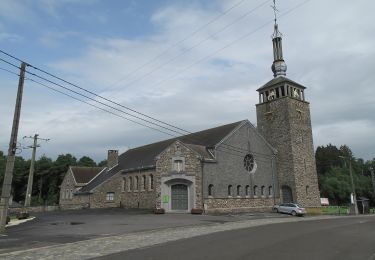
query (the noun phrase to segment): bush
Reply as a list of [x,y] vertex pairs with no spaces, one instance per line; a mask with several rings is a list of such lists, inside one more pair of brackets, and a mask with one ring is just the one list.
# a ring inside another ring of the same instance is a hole
[[165,210],[162,208],[158,208],[154,209],[154,214],[165,214]]
[[203,214],[203,209],[198,208],[194,208],[191,210],[191,214],[199,214],[199,215]]
[[27,219],[29,217],[29,213],[27,212],[17,212],[16,214],[16,218],[20,220],[25,219]]

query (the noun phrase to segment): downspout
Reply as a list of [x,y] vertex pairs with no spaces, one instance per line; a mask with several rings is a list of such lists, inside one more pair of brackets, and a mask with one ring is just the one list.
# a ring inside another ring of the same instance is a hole
[[273,204],[276,205],[276,201],[275,186],[276,186],[275,179],[275,169],[274,164],[275,164],[274,162],[276,157],[275,154],[273,154],[271,160],[272,175],[272,179],[273,185],[272,184],[273,190]]
[[204,165],[204,158],[202,157],[200,158],[201,164],[201,197],[203,209],[204,214],[205,213],[205,209],[204,196],[204,189],[203,191],[204,185],[203,173]]

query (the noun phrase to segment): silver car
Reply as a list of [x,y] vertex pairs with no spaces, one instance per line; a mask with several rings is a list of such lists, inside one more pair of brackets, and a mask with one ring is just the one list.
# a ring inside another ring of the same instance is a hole
[[306,214],[306,212],[305,208],[302,207],[297,204],[293,203],[282,203],[284,204],[276,205],[274,207],[274,211],[278,212],[279,213],[285,213],[290,214],[294,216],[299,215],[297,216],[302,216]]

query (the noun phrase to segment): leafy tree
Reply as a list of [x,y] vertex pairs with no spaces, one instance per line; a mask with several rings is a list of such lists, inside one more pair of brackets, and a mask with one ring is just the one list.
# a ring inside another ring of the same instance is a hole
[[107,165],[107,160],[103,160],[97,164],[99,165],[97,166],[102,167],[106,167]]
[[96,166],[96,164],[94,160],[87,156],[84,156],[80,158],[77,164],[79,166],[94,167]]
[[335,146],[331,144],[330,144],[326,146],[318,146],[315,155],[316,159],[317,171],[319,175],[323,175],[327,172],[333,167],[338,167],[342,165],[342,161],[341,161],[339,156],[341,155],[340,150]]

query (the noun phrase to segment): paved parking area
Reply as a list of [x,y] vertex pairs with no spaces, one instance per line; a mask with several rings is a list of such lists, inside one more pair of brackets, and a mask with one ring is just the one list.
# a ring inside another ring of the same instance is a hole
[[131,210],[115,208],[116,209],[93,209],[70,211],[62,211],[43,213],[37,214],[35,219],[17,226],[7,228],[7,236],[0,236],[0,253],[10,252],[40,247],[74,242],[97,238],[134,233],[150,230],[154,230],[177,227],[198,226],[221,224],[246,220],[257,219],[290,218],[291,216],[272,213],[238,214],[234,215],[202,215],[180,214],[172,214],[156,215],[149,211],[141,210]]

